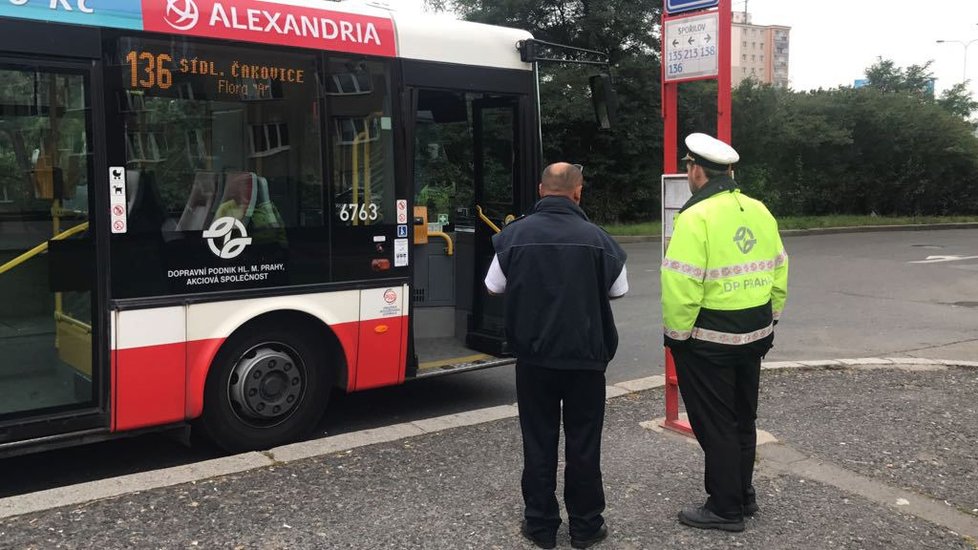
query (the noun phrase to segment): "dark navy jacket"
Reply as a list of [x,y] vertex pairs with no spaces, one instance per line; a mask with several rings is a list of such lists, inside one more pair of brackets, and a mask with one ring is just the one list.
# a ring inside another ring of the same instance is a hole
[[607,294],[625,266],[626,255],[620,246],[603,230],[590,222],[582,210],[568,197],[551,196],[541,199],[534,207],[532,213],[508,225],[492,240],[506,283],[505,298],[507,339],[520,363],[560,369],[604,370],[617,351],[618,336]]

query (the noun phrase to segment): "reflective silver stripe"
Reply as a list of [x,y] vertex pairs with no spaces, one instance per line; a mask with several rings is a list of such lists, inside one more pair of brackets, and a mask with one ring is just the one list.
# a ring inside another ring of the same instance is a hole
[[714,280],[751,273],[766,272],[772,271],[776,268],[784,264],[787,259],[787,255],[783,250],[779,255],[772,259],[768,260],[763,260],[715,268],[708,269],[704,280]]
[[785,263],[788,257],[784,250],[773,259],[750,262],[716,268],[704,268],[669,258],[665,258],[662,263],[663,269],[704,281],[721,279],[750,273],[767,272],[772,271]]
[[663,331],[666,336],[675,340],[686,340],[691,337],[692,331],[678,331],[663,327]]
[[762,339],[773,333],[773,324],[762,329],[749,333],[740,334],[720,332],[694,327],[691,336],[694,339],[720,344],[737,345],[745,345]]
[[679,274],[688,276],[696,279],[703,280],[705,271],[705,269],[694,265],[667,258],[665,258],[662,263],[662,268]]

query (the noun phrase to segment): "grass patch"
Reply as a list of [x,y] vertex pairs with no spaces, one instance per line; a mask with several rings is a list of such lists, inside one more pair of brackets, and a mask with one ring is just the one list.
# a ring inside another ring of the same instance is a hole
[[616,236],[630,236],[657,235],[661,233],[661,222],[657,220],[649,222],[630,224],[600,225],[610,234]]
[[[778,218],[780,229],[804,229],[838,227],[847,227],[885,225],[904,225],[978,222],[978,216],[932,216],[910,217],[881,217],[846,215],[832,215],[828,216],[795,216]],[[658,235],[661,231],[661,221],[656,221],[632,224],[615,224],[601,226],[612,235],[619,236]]]
[[807,216],[778,218],[780,229],[804,229],[834,227],[846,227],[884,225],[905,225],[978,222],[978,216],[932,216],[910,217],[896,217],[840,215],[832,215],[830,216]]

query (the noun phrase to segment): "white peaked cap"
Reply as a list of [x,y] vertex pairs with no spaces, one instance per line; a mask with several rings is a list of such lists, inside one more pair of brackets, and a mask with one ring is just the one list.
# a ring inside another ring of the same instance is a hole
[[704,133],[693,133],[685,138],[685,143],[689,151],[689,157],[696,163],[710,168],[725,169],[739,161],[740,157],[736,150],[726,143]]

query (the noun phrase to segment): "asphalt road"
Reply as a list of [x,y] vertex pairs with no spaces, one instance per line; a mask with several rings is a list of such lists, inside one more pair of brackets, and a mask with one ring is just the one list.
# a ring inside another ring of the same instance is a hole
[[[884,356],[899,356],[975,360],[978,356],[978,230],[949,230],[945,231],[891,232],[794,237],[784,239],[791,261],[788,304],[769,361]],[[316,435],[333,434],[515,402],[515,388],[509,367],[409,383],[403,386],[347,395],[335,395]],[[0,460],[1,471],[18,473],[0,478],[0,496],[30,492],[46,488],[197,461],[219,454],[203,445],[189,449],[160,435],[150,435],[95,445]],[[621,340],[618,355],[608,370],[608,382],[614,383],[662,373],[662,356],[658,281],[659,247],[657,243],[626,244],[631,290],[626,297],[613,303]]]

